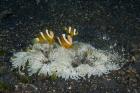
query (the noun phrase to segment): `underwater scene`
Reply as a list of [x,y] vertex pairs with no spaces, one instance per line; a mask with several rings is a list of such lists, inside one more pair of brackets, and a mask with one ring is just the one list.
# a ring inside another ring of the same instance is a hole
[[1,0],[0,3],[0,93],[139,93],[140,91],[140,11],[140,4],[139,0]]

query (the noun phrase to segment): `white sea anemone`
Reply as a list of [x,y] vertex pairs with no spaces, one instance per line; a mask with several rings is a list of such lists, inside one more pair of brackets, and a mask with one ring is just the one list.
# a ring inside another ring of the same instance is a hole
[[[113,70],[117,70],[121,67],[124,60],[123,58],[116,53],[112,53],[105,51],[96,49],[92,46],[89,44],[74,42],[73,48],[67,49],[63,48],[56,44],[50,46],[49,44],[34,44],[31,49],[30,51],[24,52],[19,52],[15,53],[11,60],[12,62],[13,68],[19,68],[20,71],[21,66],[23,69],[27,69],[29,75],[35,74],[35,73],[39,75],[43,74],[45,76],[50,76],[54,74],[54,72],[56,76],[61,77],[65,79],[70,79],[68,78],[74,79],[78,79],[82,77],[84,78],[87,75],[89,77],[92,75],[97,75],[99,76],[103,74],[106,74]],[[27,61],[28,63],[28,68],[24,68]]]

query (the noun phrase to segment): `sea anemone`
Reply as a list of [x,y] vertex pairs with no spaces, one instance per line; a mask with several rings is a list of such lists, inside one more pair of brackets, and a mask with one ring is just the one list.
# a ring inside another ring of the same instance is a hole
[[[49,34],[45,34],[43,37],[43,33],[40,33],[41,37],[39,39],[38,37],[39,41],[38,43],[34,43],[32,47],[28,51],[24,52],[19,52],[15,53],[11,59],[12,64],[13,68],[18,68],[20,73],[24,73],[25,72],[21,72],[26,69],[27,70],[29,75],[37,74],[39,75],[50,76],[55,74],[57,77],[61,77],[65,79],[69,79],[69,78],[77,80],[77,79],[81,78],[85,78],[85,76],[88,76],[88,78],[92,75],[102,76],[100,75],[105,74],[106,74],[113,70],[117,70],[121,68],[123,65],[125,61],[125,59],[115,52],[111,52],[98,49],[94,48],[92,45],[80,42],[72,42],[72,37],[69,35],[61,34],[63,35],[59,38],[58,36],[58,41],[60,42],[48,43],[39,43],[44,37],[44,41],[45,39],[48,35]],[[28,63],[28,67],[26,68],[25,69],[26,63]],[[50,34],[52,33],[51,31]]]
[[31,75],[36,73],[39,75],[50,76],[54,74],[55,72],[56,76],[61,77],[65,79],[70,79],[68,78],[74,79],[78,79],[82,77],[84,78],[87,75],[89,77],[92,75],[96,75],[100,76],[100,75],[109,73],[110,71],[119,69],[122,65],[120,67],[120,64],[125,60],[116,53],[105,52],[105,51],[96,49],[92,46],[88,44],[76,42],[74,42],[74,44],[73,48],[69,49],[64,49],[66,48],[61,47],[57,44],[53,45],[53,47],[49,47],[48,48],[49,44],[35,44],[33,45],[31,50],[26,52],[21,52],[15,53],[11,60],[12,62],[13,68],[18,68],[25,67],[25,65],[28,61],[28,68],[26,68],[30,76]]

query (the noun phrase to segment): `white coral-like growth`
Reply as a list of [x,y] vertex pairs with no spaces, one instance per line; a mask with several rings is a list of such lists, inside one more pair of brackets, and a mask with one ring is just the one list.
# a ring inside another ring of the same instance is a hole
[[[92,75],[97,75],[99,76],[103,74],[106,74],[113,70],[117,70],[120,68],[120,64],[123,63],[124,59],[116,53],[111,53],[106,51],[100,50],[95,49],[94,47],[88,44],[75,42],[73,48],[69,49],[65,49],[56,44],[55,44],[51,46],[47,44],[34,44],[30,50],[26,52],[19,52],[15,53],[11,60],[12,62],[13,68],[19,68],[20,71],[21,67],[23,68],[21,69],[27,69],[29,75],[31,75],[37,73],[38,75],[42,74],[46,76],[50,76],[54,74],[54,72],[56,76],[61,77],[65,79],[70,79],[68,78],[74,79],[78,79],[82,77],[84,78],[87,75],[89,77]],[[28,68],[24,68],[27,62],[28,62]]]

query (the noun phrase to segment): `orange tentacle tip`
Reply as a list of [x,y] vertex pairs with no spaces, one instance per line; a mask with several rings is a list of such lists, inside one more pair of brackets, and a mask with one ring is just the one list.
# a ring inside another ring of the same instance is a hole
[[57,39],[60,45],[65,48],[71,48],[72,46],[72,37],[69,35],[65,36],[67,35],[63,34],[62,35],[61,37],[57,37]]
[[65,27],[64,29],[66,32],[67,33],[72,37],[78,35],[78,31],[74,28],[73,29],[70,25],[69,27]]
[[54,39],[54,33],[52,31],[48,31],[47,28],[45,32],[40,32],[40,33],[34,40],[34,42],[39,43],[46,43],[46,42],[50,44],[53,44],[55,40]]

